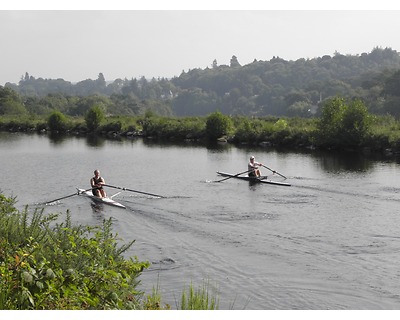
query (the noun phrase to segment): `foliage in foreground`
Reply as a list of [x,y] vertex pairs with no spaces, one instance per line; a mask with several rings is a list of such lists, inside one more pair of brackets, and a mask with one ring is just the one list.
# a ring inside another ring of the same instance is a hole
[[[169,305],[162,306],[159,291],[155,290],[146,297],[137,288],[139,283],[137,279],[143,269],[148,267],[150,263],[139,261],[137,257],[125,259],[122,255],[135,241],[117,247],[117,235],[112,234],[111,219],[103,221],[103,225],[93,227],[72,225],[69,212],[64,222],[57,224],[58,214],[44,215],[41,209],[29,214],[27,206],[21,213],[15,207],[15,198],[8,198],[0,193],[0,310],[105,310],[114,309],[125,310],[140,309],[151,310],[170,309]],[[191,284],[188,295],[184,290],[182,297],[182,305],[177,307],[186,310],[206,310],[219,308],[215,295],[210,296],[207,285],[195,291]]]
[[209,288],[209,284],[204,284],[202,288],[195,289],[191,283],[187,291],[187,293],[185,289],[182,294],[181,301],[180,310],[218,310],[218,300],[215,293],[210,294]]
[[72,226],[68,211],[66,221],[62,223],[55,223],[58,215],[43,216],[43,210],[29,214],[27,208],[22,212],[17,211],[14,206],[16,200],[0,195],[0,309],[38,310],[103,309],[140,309],[142,293],[136,290],[138,283],[137,278],[143,269],[149,266],[149,262],[142,262],[135,258],[125,259],[122,255],[133,243],[133,241],[118,248],[116,235],[111,233],[111,220],[103,221],[102,227]]

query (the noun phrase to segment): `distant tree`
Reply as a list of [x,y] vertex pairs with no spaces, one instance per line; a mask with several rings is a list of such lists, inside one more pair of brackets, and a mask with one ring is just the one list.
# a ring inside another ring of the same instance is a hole
[[105,91],[107,84],[106,86],[106,81],[104,76],[103,73],[99,73],[98,78],[96,81],[96,86],[99,93],[105,93],[106,89]]
[[112,103],[109,97],[98,95],[90,95],[92,96],[82,97],[76,102],[76,107],[71,110],[69,114],[72,115],[79,115],[77,116],[85,115],[92,107],[97,105],[98,106],[103,110],[105,111],[109,109],[112,104]]
[[360,100],[354,100],[347,104],[344,98],[337,97],[324,104],[321,117],[318,123],[318,139],[320,144],[326,146],[341,146],[358,147],[363,141],[368,131],[370,123],[370,117],[366,107]]
[[138,115],[140,112],[140,104],[139,100],[135,95],[131,94],[126,95],[120,94],[113,94],[109,97],[113,105],[112,107],[114,114],[133,115]]
[[311,111],[311,107],[310,103],[303,101],[297,101],[288,107],[287,111],[287,115],[290,117],[300,117],[305,118],[310,117],[312,116]]
[[208,93],[203,91],[198,88],[194,88],[196,89],[183,91],[177,98],[173,99],[172,104],[172,110],[175,115],[180,116],[203,116],[207,115],[215,110],[217,105],[217,98],[213,92]]
[[85,117],[85,121],[89,132],[95,132],[99,127],[101,123],[104,119],[105,118],[104,113],[104,112],[100,106],[96,105],[95,105],[86,113]]
[[58,111],[53,111],[49,117],[48,120],[48,126],[50,131],[53,132],[65,132],[67,129],[67,120],[65,116],[65,115]]
[[385,81],[384,88],[383,90],[386,95],[390,95],[398,97],[400,97],[400,70],[397,71]]
[[237,57],[234,55],[233,55],[230,61],[230,67],[241,67],[240,63],[238,61]]
[[139,87],[138,82],[136,78],[135,78],[128,81],[126,81],[121,89],[122,94],[126,95],[131,94],[137,96],[138,98],[140,94],[139,91]]
[[384,100],[382,109],[382,113],[391,115],[398,119],[400,119],[400,97],[398,96],[389,96]]
[[287,94],[284,98],[285,102],[288,105],[286,106],[290,106],[297,102],[305,102],[309,103],[310,102],[308,96],[302,91],[295,91],[293,90]]
[[107,91],[106,91],[108,95],[117,94],[118,94],[122,93],[122,89],[124,85],[124,81],[121,79],[117,79],[113,82],[107,85]]
[[22,100],[18,93],[13,90],[10,88],[5,88],[1,86],[0,87],[0,115],[22,115],[27,113],[27,111],[21,100]]
[[231,119],[227,116],[218,111],[216,111],[208,116],[206,122],[206,133],[207,137],[211,140],[215,140],[225,135],[230,134],[233,128],[233,124]]

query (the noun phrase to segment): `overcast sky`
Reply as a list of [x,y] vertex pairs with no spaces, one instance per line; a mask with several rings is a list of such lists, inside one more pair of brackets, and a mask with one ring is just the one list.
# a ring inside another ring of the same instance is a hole
[[229,64],[233,54],[243,66],[255,60],[269,60],[275,55],[287,60],[293,60],[333,55],[336,51],[342,54],[359,54],[371,51],[374,47],[391,48],[400,52],[400,11],[396,10],[297,10],[288,9],[260,10],[178,10],[152,9],[110,10],[101,6],[95,7],[107,9],[102,11],[82,10],[24,10],[30,6],[16,9],[12,7],[0,11],[0,85],[10,82],[17,83],[26,72],[37,78],[62,79],[73,82],[96,78],[101,71],[107,80],[142,77],[151,78],[179,76],[181,72],[196,68],[207,68],[216,58],[218,65]]

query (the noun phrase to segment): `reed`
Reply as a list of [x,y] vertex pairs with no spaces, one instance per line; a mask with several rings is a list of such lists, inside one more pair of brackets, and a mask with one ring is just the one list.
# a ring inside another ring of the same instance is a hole
[[178,309],[183,310],[217,310],[219,306],[219,301],[217,292],[210,292],[210,286],[208,282],[203,284],[200,288],[195,289],[192,283],[190,284],[188,289],[184,289],[181,298],[181,303]]

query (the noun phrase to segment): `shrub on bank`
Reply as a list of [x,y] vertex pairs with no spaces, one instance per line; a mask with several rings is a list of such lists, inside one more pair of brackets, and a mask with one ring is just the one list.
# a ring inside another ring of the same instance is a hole
[[69,127],[67,122],[67,118],[65,115],[58,111],[53,111],[55,112],[52,112],[48,119],[48,127],[51,132],[58,132],[62,133],[67,131]]
[[104,221],[101,227],[73,226],[68,211],[66,220],[62,223],[56,223],[57,215],[43,216],[43,210],[29,214],[27,208],[22,212],[17,211],[14,206],[15,201],[0,194],[0,309],[44,309],[48,310],[85,309],[142,309],[142,293],[136,289],[138,284],[137,278],[143,269],[148,267],[150,263],[140,261],[136,258],[125,259],[122,255],[134,242],[118,247],[116,236],[111,233],[111,220]]
[[[116,309],[123,310],[140,309],[151,310],[170,309],[169,304],[161,306],[161,297],[157,289],[152,294],[145,297],[138,289],[138,277],[143,270],[149,266],[148,262],[140,261],[136,257],[125,259],[122,254],[133,245],[134,241],[121,246],[117,244],[117,236],[113,234],[111,218],[103,221],[102,225],[93,227],[72,224],[69,211],[64,222],[58,224],[59,214],[44,215],[41,209],[29,214],[27,206],[21,213],[15,207],[15,198],[8,198],[0,193],[0,310],[97,310]],[[180,309],[218,309],[216,293],[210,293],[207,285],[195,290],[191,284],[188,296],[185,290],[182,294]]]
[[[190,117],[180,118],[159,116],[150,111],[141,116],[107,116],[96,128],[96,124],[89,128],[85,119],[68,117],[66,123],[68,132],[74,134],[84,134],[93,133],[110,137],[119,136],[138,136],[163,140],[184,141],[182,140],[203,141],[207,138],[212,142],[222,137],[234,144],[242,144],[283,146],[291,148],[349,149],[358,149],[367,148],[378,151],[389,148],[400,153],[400,122],[392,117],[388,116],[373,116],[368,113],[364,105],[359,101],[347,102],[343,99],[338,98],[326,103],[321,118],[278,118],[274,117],[252,118],[241,116],[229,116],[216,112],[211,114],[207,117]],[[39,118],[0,117],[0,130],[15,132],[38,131],[42,132],[48,129],[47,121]],[[100,119],[95,116],[95,122]]]

